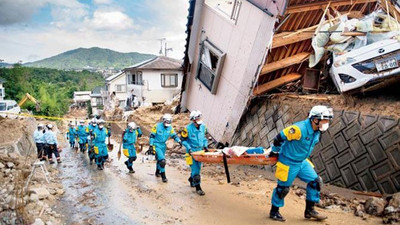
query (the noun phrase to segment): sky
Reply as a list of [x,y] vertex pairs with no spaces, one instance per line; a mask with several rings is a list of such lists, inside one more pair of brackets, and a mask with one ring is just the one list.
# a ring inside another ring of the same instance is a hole
[[160,38],[166,38],[168,48],[174,48],[168,52],[168,56],[180,59],[184,57],[185,35],[188,10],[188,0],[0,0],[0,60],[10,63],[15,63],[21,60],[23,63],[30,62],[53,56],[63,52],[81,47],[85,48],[96,47],[106,48],[121,52],[137,52],[154,54],[158,55],[160,48]]

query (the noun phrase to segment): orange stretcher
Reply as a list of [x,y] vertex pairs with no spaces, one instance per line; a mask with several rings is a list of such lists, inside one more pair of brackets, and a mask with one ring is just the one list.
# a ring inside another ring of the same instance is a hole
[[[225,155],[227,164],[253,165],[272,165],[276,163],[277,161],[277,157],[268,157],[269,153],[261,154],[250,154],[244,153],[244,154],[238,157],[231,156]],[[196,152],[191,153],[192,156],[194,160],[201,162],[208,163],[224,163],[224,154],[220,151],[218,151],[210,149],[210,152],[206,152],[202,151]]]

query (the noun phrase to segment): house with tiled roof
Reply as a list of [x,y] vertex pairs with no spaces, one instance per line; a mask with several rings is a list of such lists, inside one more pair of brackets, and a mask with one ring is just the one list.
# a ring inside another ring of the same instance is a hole
[[151,59],[131,66],[123,69],[122,71],[117,74],[111,76],[106,79],[106,89],[108,93],[108,96],[112,96],[119,101],[119,106],[123,108],[128,105],[133,106],[131,103],[133,102],[132,94],[136,96],[135,103],[141,105],[145,103],[151,104],[162,103],[173,98],[176,95],[180,93],[183,74],[182,73],[182,61],[168,57],[162,56],[158,56]]

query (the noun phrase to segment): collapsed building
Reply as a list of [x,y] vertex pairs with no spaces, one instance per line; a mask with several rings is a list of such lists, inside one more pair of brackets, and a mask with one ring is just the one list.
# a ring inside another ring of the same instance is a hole
[[[231,145],[257,146],[270,147],[272,140],[280,130],[294,122],[305,119],[313,104],[326,104],[335,108],[335,117],[328,132],[324,132],[311,157],[317,171],[326,182],[353,189],[385,193],[393,193],[400,190],[400,137],[399,116],[395,108],[391,111],[364,101],[348,104],[345,95],[382,89],[386,85],[398,81],[400,53],[399,32],[399,9],[395,2],[383,0],[334,1],[318,0],[311,1],[289,0],[276,1],[238,0],[230,1],[208,0],[191,0],[187,28],[187,42],[184,63],[184,82],[182,87],[181,110],[198,110],[202,111],[210,133],[217,141]],[[393,95],[394,101],[385,105],[398,105],[398,99]],[[314,92],[321,95],[309,95]]]

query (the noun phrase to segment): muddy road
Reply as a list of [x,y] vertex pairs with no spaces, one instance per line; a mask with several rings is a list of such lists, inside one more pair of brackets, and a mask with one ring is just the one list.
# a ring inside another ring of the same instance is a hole
[[[64,224],[264,224],[277,223],[268,219],[268,215],[272,191],[276,184],[265,178],[258,171],[255,179],[239,180],[233,175],[233,184],[227,184],[221,166],[212,165],[204,167],[204,174],[202,178],[202,186],[207,195],[199,197],[188,184],[189,169],[179,157],[168,158],[166,173],[169,180],[168,183],[162,183],[160,178],[154,177],[155,165],[154,161],[144,160],[144,155],[139,154],[138,159],[134,164],[135,174],[129,174],[124,164],[126,159],[123,155],[120,161],[116,158],[119,144],[115,144],[114,151],[110,153],[111,162],[107,164],[105,171],[98,171],[95,165],[89,165],[87,154],[78,153],[66,147],[62,153],[63,163],[58,166],[65,192],[64,196],[57,205],[56,210],[65,216]],[[324,222],[311,222],[303,219],[304,199],[299,198],[292,190],[285,200],[287,205],[282,209],[282,213],[290,224],[377,224],[381,222],[379,218],[370,217],[366,220],[353,216],[353,212],[346,212],[337,208],[318,210],[328,215],[329,219]],[[244,172],[253,176],[255,169],[250,169]]]

